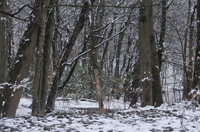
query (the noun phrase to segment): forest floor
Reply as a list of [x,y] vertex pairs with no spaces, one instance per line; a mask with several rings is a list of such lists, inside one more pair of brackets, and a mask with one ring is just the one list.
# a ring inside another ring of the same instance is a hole
[[163,104],[162,106],[155,108],[151,106],[141,107],[137,104],[135,108],[123,109],[129,105],[127,104],[125,106],[122,100],[112,100],[112,102],[105,102],[105,108],[110,109],[107,113],[103,114],[98,111],[98,104],[95,100],[82,99],[78,100],[68,99],[57,99],[56,104],[56,110],[51,113],[46,115],[44,118],[31,116],[31,110],[29,107],[31,104],[31,99],[22,98],[19,105],[16,116],[15,118],[0,118],[0,131],[11,132],[17,131],[24,132],[30,132],[28,131],[37,132],[47,131],[54,132],[137,132],[171,132],[169,131],[178,132],[200,132],[200,107],[193,107],[190,102],[182,102],[171,104]]

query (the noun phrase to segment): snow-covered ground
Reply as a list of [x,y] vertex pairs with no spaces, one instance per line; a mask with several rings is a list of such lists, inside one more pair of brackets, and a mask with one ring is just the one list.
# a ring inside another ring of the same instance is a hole
[[[116,110],[105,114],[100,113],[94,108],[98,108],[98,103],[92,100],[83,99],[78,101],[72,100],[68,100],[58,99],[56,102],[56,108],[55,112],[48,114],[44,118],[34,117],[31,116],[31,109],[27,107],[29,107],[31,103],[31,99],[22,98],[20,102],[18,110],[15,118],[0,118],[0,131],[4,131],[8,132],[12,131],[29,132],[29,131],[36,132],[46,131],[57,132],[150,132],[148,131],[157,132],[165,132],[169,131],[178,132],[183,132],[187,131],[192,132],[200,132],[200,108],[192,108],[190,102],[184,102],[172,104],[171,105],[165,104],[157,108],[149,106],[143,108],[138,105],[134,108],[126,109],[125,111],[123,101],[119,100],[113,100],[104,104],[106,108],[114,109]],[[89,112],[85,110],[88,108]],[[125,107],[128,107],[127,103]]]

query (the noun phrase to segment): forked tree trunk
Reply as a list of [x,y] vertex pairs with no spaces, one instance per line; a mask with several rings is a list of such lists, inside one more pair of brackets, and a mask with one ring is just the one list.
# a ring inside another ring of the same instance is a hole
[[[13,117],[14,117],[16,112],[23,89],[24,85],[24,80],[26,77],[29,69],[30,63],[33,57],[33,56],[36,46],[38,38],[39,27],[37,21],[35,20],[38,20],[40,15],[37,9],[39,5],[35,4],[35,10],[33,10],[33,14],[35,15],[35,18],[30,18],[30,22],[28,25],[27,29],[24,34],[22,39],[19,45],[19,48],[14,62],[12,68],[9,73],[9,77],[8,82],[9,84],[5,86],[3,92],[3,96],[0,97],[0,111],[2,112],[2,116]],[[2,103],[5,102],[4,104]]]
[[[42,118],[45,114],[45,106],[47,93],[48,87],[48,80],[50,61],[50,57],[51,43],[53,30],[54,14],[53,10],[52,9],[48,9],[48,12],[41,10],[41,19],[40,23],[41,31],[39,36],[39,40],[38,42],[36,63],[35,70],[35,77],[33,87],[33,95],[32,114],[34,116],[42,116]],[[45,29],[45,26],[46,14],[48,17],[46,27]],[[53,2],[51,1],[50,5],[53,5]],[[45,37],[44,35],[45,33]],[[44,43],[43,41],[44,39]]]

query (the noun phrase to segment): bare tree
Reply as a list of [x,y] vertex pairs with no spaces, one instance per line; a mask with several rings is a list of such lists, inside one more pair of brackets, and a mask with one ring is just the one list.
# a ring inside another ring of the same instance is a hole
[[75,42],[79,34],[82,29],[87,18],[86,15],[88,11],[89,7],[88,2],[85,2],[84,5],[81,10],[79,17],[79,19],[76,25],[72,35],[70,38],[68,45],[67,43],[66,51],[64,53],[58,68],[55,76],[53,80],[53,85],[51,86],[51,90],[49,94],[46,106],[46,112],[52,112],[50,111],[54,110],[55,104],[56,95],[58,88],[58,84],[61,78],[63,73],[66,66],[67,61],[71,52]]
[[[49,86],[48,83],[49,69],[50,63],[51,43],[53,31],[54,17],[54,9],[49,8],[48,11],[42,10],[41,11],[41,19],[40,23],[41,31],[38,43],[37,50],[37,54],[35,70],[35,75],[34,82],[32,90],[33,90],[33,98],[32,111],[32,115],[37,116],[44,116],[45,114],[45,107],[47,94],[48,86]],[[49,5],[53,5],[54,2],[51,0]],[[47,19],[47,23],[45,24],[46,19]],[[43,40],[44,38],[44,42]]]
[[[33,13],[35,17],[31,16],[30,18],[30,22],[28,25],[27,29],[24,33],[22,40],[20,42],[19,48],[11,69],[9,73],[9,76],[8,83],[4,88],[3,92],[3,96],[0,97],[0,111],[2,112],[2,116],[13,117],[14,117],[17,109],[22,92],[24,87],[25,79],[27,75],[31,61],[32,58],[39,38],[38,37],[39,30],[40,28],[38,24],[38,20],[40,20],[40,12],[38,11],[41,7],[38,6],[42,4],[37,4],[42,1],[37,0],[34,7]],[[47,4],[49,3],[45,0],[43,4]],[[4,105],[3,101],[5,101]]]

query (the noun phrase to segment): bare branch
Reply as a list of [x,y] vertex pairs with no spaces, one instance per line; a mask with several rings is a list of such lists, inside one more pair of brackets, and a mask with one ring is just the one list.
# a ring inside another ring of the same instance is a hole
[[111,37],[105,40],[99,44],[94,47],[94,49],[90,49],[80,54],[76,57],[74,59],[71,63],[66,63],[68,62],[63,63],[62,66],[68,65],[66,66],[72,66],[72,64],[82,56],[88,53],[101,46],[105,43],[113,38],[122,32],[128,27],[126,25],[121,31],[115,34]]
[[24,20],[25,22],[25,19],[21,19],[21,18],[14,16],[16,15],[22,11],[25,7],[27,7],[31,9],[33,9],[29,4],[25,4],[27,5],[23,5],[20,9],[19,7],[18,11],[12,14],[7,12],[1,11],[0,12],[1,13],[9,16],[20,20]]

